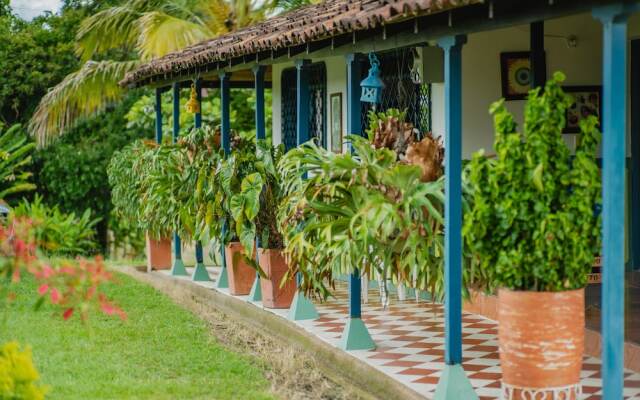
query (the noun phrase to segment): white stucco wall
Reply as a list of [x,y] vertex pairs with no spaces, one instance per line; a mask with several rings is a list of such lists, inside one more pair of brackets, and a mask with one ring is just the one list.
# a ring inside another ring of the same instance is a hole
[[[473,34],[469,35],[467,43],[463,48],[462,57],[463,102],[463,157],[468,158],[477,150],[483,148],[490,154],[493,150],[494,132],[492,119],[488,112],[491,103],[502,97],[500,62],[500,53],[514,51],[527,51],[529,47],[529,25],[524,25],[511,28]],[[589,15],[580,15],[545,22],[545,45],[547,74],[549,78],[554,71],[563,71],[567,77],[565,85],[600,85],[602,72],[601,50],[602,44],[600,24]],[[444,132],[443,84],[434,84],[432,104],[433,132],[441,136]],[[507,107],[520,125],[523,120],[524,100],[506,102]],[[568,47],[564,38],[570,35],[576,35],[578,42],[577,47],[573,48]],[[575,135],[563,135],[570,146],[575,145]]]

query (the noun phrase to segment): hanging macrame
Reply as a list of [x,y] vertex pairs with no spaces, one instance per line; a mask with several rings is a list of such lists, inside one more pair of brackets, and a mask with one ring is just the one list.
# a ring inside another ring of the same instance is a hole
[[198,100],[198,98],[195,84],[192,83],[190,97],[186,105],[186,111],[193,114],[200,113],[200,103]]

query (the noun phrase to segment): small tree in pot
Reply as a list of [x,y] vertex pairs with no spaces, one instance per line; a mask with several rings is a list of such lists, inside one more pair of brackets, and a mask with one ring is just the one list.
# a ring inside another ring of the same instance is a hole
[[[263,306],[270,308],[289,308],[295,292],[295,281],[290,277],[284,280],[288,267],[283,252],[283,236],[279,230],[277,216],[279,206],[283,198],[282,179],[276,167],[284,151],[284,145],[271,147],[265,140],[257,140],[257,160],[254,166],[256,171],[243,179],[240,192],[231,199],[233,214],[236,225],[236,232],[243,246],[246,260],[258,270],[261,276],[260,281]],[[254,261],[251,253],[246,249],[251,249],[255,237],[259,239],[258,253],[259,265]]]
[[474,277],[488,290],[498,289],[500,354],[503,373],[503,389],[508,398],[532,398],[551,389],[562,391],[568,400],[578,396],[584,339],[584,289],[589,271],[599,247],[599,220],[593,208],[600,203],[600,185],[596,154],[600,134],[595,116],[581,120],[579,142],[573,158],[562,138],[566,110],[573,102],[559,87],[565,76],[556,72],[543,90],[531,90],[525,109],[524,134],[518,133],[513,117],[505,108],[503,100],[494,103],[491,109],[496,126],[495,158],[486,158],[481,151],[473,156],[469,169],[469,180],[473,193],[472,209],[465,217],[463,232],[478,268],[473,270]]

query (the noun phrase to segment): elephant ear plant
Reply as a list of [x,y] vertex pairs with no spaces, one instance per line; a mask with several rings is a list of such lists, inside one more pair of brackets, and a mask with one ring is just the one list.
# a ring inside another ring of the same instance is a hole
[[270,249],[283,249],[283,239],[278,227],[277,210],[282,199],[281,176],[276,167],[284,152],[284,145],[272,146],[265,140],[257,140],[257,158],[254,164],[255,172],[245,177],[242,181],[240,191],[231,198],[231,207],[236,229],[236,233],[243,246],[248,262],[262,272],[253,259],[251,253],[253,246],[254,239],[258,237],[261,248]]
[[599,247],[600,219],[595,210],[600,202],[600,182],[596,154],[600,134],[597,129],[597,119],[592,116],[581,120],[579,140],[573,156],[562,138],[566,110],[574,101],[559,87],[565,76],[557,72],[542,90],[530,91],[524,114],[524,133],[517,132],[513,116],[507,112],[502,99],[491,106],[496,128],[495,158],[487,158],[480,152],[474,155],[469,168],[469,180],[473,193],[473,206],[465,216],[463,232],[469,249],[473,252],[475,266],[471,274],[475,282],[491,291],[498,289],[498,310],[500,357],[503,370],[503,389],[509,398],[549,398],[559,395],[563,398],[578,398],[580,393],[580,375],[584,345],[584,290],[589,272]]

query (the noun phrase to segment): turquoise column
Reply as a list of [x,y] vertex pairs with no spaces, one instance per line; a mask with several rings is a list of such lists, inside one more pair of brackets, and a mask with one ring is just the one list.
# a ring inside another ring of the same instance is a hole
[[[179,137],[180,131],[180,82],[176,82],[172,84],[173,107],[173,128],[172,135],[173,143],[176,143]],[[174,258],[171,271],[171,275],[176,276],[188,276],[188,272],[186,270],[182,259],[181,246],[181,238],[177,233],[173,233],[173,238]]]
[[[343,331],[340,343],[340,347],[345,350],[370,350],[375,348],[376,346],[368,330],[361,317],[361,306],[362,292],[360,272],[357,268],[349,277],[348,283],[349,305],[349,318]],[[347,70],[347,88],[346,86],[347,121],[346,125],[348,134],[362,135],[362,130],[360,118],[361,108],[360,96],[361,92],[360,84],[361,76],[361,71],[360,54],[349,54],[346,56]]]
[[[309,70],[310,60],[296,60],[296,68],[297,72],[296,87],[297,92],[296,105],[297,116],[296,123],[296,129],[297,145],[301,145],[310,139],[310,109]],[[297,290],[294,296],[288,317],[292,320],[304,320],[317,319],[319,315],[314,305],[303,293]],[[295,282],[299,285],[301,277],[299,273]]]
[[[203,247],[201,241],[196,241],[195,247],[196,265],[191,278],[194,281],[211,281],[210,277],[204,263]],[[196,79],[195,84],[196,96],[199,106],[202,107],[202,83],[201,79]],[[194,126],[197,130],[202,127],[202,111],[201,109],[194,115]]]
[[[256,140],[262,140],[266,138],[265,115],[264,83],[265,66],[259,65],[252,69],[255,80],[255,90],[256,98],[255,113],[256,135]],[[256,273],[256,276],[248,298],[252,301],[261,301],[262,299],[259,273]],[[261,244],[258,237],[256,237],[256,247],[260,248]],[[256,262],[259,262],[259,257],[256,252]]]
[[627,15],[637,9],[637,5],[619,3],[594,8],[593,15],[603,24],[603,56],[602,175],[602,255],[603,259],[602,286],[602,364],[603,396],[605,400],[623,399],[624,375],[624,295],[625,287],[624,264],[625,186],[627,71]]
[[444,90],[445,112],[445,231],[445,357],[446,366],[437,385],[434,400],[474,400],[478,398],[462,367],[462,248],[462,236],[461,232],[462,218],[462,94],[461,59],[462,46],[466,41],[466,36],[450,36],[439,39],[438,44],[444,51],[444,73],[445,77]]
[[155,93],[155,135],[156,143],[161,144],[163,135],[162,130],[162,101],[161,97],[162,93],[162,88],[156,88]]
[[[220,81],[221,103],[221,145],[223,149],[225,157],[230,154],[230,83],[230,74],[226,72],[222,72],[219,76]],[[225,238],[227,226],[224,226],[220,244],[221,257],[222,261],[222,268],[216,284],[217,288],[228,288],[228,277],[225,253],[224,236]]]

